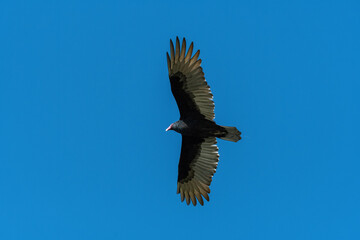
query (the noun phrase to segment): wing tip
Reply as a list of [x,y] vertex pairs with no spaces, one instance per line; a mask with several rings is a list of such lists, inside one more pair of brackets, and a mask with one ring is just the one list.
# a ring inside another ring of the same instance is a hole
[[182,183],[178,182],[177,185],[177,194],[180,194],[181,200],[181,202],[186,202],[186,205],[190,205],[192,203],[193,207],[197,205],[197,201],[201,206],[204,206],[204,199],[209,202],[210,200],[208,193],[209,194],[210,194],[209,187],[208,185],[201,182],[201,183],[197,181],[196,182],[188,181],[190,182]]

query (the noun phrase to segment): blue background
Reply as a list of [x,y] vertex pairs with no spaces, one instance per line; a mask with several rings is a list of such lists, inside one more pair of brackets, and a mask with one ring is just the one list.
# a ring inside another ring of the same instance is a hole
[[[0,1],[0,239],[214,239],[360,239],[359,110],[360,70],[360,5],[358,1],[171,1],[24,1]],[[216,121],[222,125],[237,126],[243,133],[243,139],[237,143],[219,141],[220,162],[211,187],[210,201],[203,206],[187,206],[176,193],[177,167],[181,145],[181,135],[163,131],[180,116],[170,90],[165,53],[169,50],[169,39],[178,36],[195,42],[195,48],[200,49],[206,78],[214,94]]]

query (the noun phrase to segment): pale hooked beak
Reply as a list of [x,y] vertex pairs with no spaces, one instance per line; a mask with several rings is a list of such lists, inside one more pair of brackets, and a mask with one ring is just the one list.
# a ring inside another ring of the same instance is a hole
[[173,124],[172,124],[165,130],[167,131],[171,130],[171,128]]

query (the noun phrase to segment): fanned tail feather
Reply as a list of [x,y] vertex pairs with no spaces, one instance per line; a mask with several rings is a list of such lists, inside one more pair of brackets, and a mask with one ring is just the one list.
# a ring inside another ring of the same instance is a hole
[[235,127],[231,127],[223,126],[221,127],[225,128],[226,132],[227,132],[225,136],[221,137],[220,138],[224,140],[235,142],[239,141],[241,138],[241,132]]

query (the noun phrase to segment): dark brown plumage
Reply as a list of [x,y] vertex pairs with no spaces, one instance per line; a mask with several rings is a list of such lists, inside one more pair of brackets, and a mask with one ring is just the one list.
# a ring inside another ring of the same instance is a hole
[[167,59],[170,83],[172,92],[177,103],[180,113],[180,120],[170,125],[167,130],[173,130],[182,134],[182,145],[178,171],[178,178],[177,191],[181,196],[181,202],[185,199],[189,206],[191,200],[194,206],[198,202],[203,206],[203,197],[209,202],[210,185],[218,163],[218,148],[216,145],[216,138],[220,138],[226,140],[236,142],[241,139],[239,131],[234,127],[228,127],[217,125],[214,121],[214,107],[213,96],[205,79],[201,64],[201,59],[198,59],[200,53],[199,49],[192,57],[193,46],[192,42],[186,54],[186,42],[184,37],[181,48],[179,40],[177,36],[175,49],[172,41],[170,39],[170,56],[167,52]]

